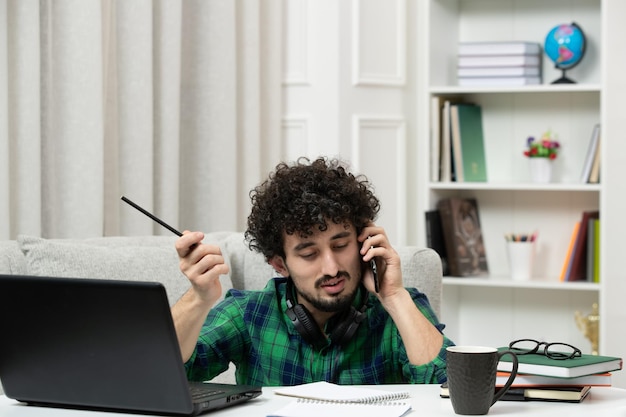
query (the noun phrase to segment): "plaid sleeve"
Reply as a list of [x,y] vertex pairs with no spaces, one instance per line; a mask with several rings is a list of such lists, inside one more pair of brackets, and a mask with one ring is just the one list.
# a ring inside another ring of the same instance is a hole
[[407,361],[403,368],[403,372],[409,383],[420,384],[427,384],[442,383],[447,380],[446,365],[446,347],[453,345],[452,341],[450,340],[444,335],[444,339],[443,344],[437,357],[427,364],[417,365],[412,365]]
[[239,305],[229,291],[223,301],[214,307],[208,315],[200,333],[196,347],[191,357],[185,364],[188,379],[192,381],[200,381],[209,380],[228,369],[231,360],[236,360],[244,352],[247,338],[247,331]]
[[[443,334],[444,324],[440,323],[435,313],[429,303],[426,295],[413,288],[408,290],[416,305],[420,311],[443,335],[443,343],[438,355],[430,363],[419,365],[414,365],[410,364],[407,357],[406,362],[403,366],[403,373],[408,383],[413,383],[427,384],[434,383],[442,383],[447,380],[446,365],[446,348],[455,344]],[[401,349],[406,356],[405,346],[401,344]]]

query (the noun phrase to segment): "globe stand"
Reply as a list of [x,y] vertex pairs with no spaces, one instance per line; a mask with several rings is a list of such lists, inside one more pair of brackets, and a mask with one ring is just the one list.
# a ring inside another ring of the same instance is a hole
[[574,84],[577,83],[573,80],[567,77],[566,76],[566,69],[561,69],[562,72],[561,77],[552,82],[551,84]]

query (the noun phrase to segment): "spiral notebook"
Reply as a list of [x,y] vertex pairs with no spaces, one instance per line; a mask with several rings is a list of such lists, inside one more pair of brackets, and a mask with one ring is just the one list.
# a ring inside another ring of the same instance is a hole
[[281,388],[274,390],[274,394],[297,397],[297,399],[266,417],[319,417],[325,415],[353,415],[357,414],[361,417],[401,417],[412,409],[410,402],[401,400],[409,398],[409,393],[405,391],[398,391],[392,392],[372,388],[338,385],[322,381],[313,383]]
[[267,415],[267,417],[309,417],[332,416],[346,416],[357,415],[360,417],[401,417],[411,411],[411,404],[407,401],[387,401],[372,403],[354,403],[328,402],[299,398],[276,411]]
[[338,403],[374,403],[386,401],[392,401],[409,398],[409,393],[406,391],[387,391],[378,389],[359,386],[339,385],[323,381],[280,388],[274,390],[274,394],[296,397],[304,399]]

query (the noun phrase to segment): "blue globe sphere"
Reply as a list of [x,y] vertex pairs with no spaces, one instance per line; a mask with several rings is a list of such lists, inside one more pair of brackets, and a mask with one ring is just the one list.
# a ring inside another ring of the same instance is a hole
[[570,69],[577,65],[582,59],[584,55],[586,44],[585,36],[581,28],[575,23],[558,25],[551,29],[547,35],[544,44],[544,50],[547,56],[553,61],[556,68],[562,70],[562,76],[558,79],[552,82],[552,84],[571,83],[576,83],[565,75],[566,70]]
[[576,23],[564,24],[558,25],[551,29],[545,38],[544,50],[547,55],[554,63],[556,68],[564,70],[572,68],[582,60],[584,54],[586,42],[585,36],[580,27]]

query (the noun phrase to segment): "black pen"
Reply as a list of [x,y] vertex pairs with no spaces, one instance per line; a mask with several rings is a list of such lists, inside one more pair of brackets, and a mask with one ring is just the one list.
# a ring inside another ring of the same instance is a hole
[[124,196],[122,195],[121,200],[127,203],[142,213],[149,217],[153,220],[169,230],[179,236],[184,235],[179,231],[166,223],[160,219],[144,209]]

